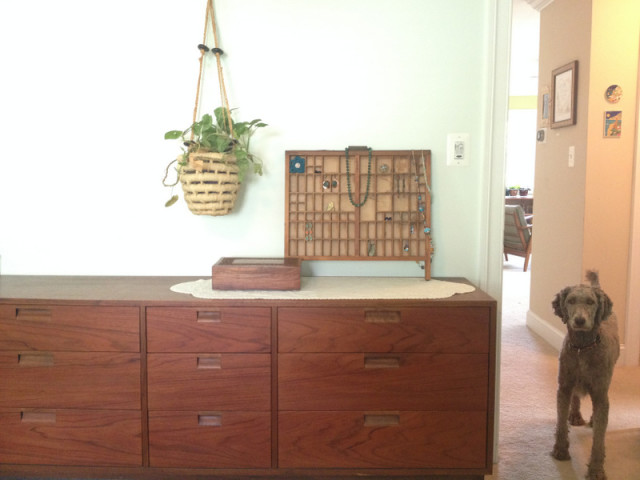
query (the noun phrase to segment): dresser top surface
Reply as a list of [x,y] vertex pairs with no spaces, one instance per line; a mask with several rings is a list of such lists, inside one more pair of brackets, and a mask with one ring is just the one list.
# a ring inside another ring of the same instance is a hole
[[[356,301],[370,302],[378,300],[422,303],[427,302],[466,304],[495,303],[494,299],[479,289],[466,293],[455,294],[446,298],[431,299],[428,295],[422,296],[414,292],[403,294],[405,282],[420,282],[430,291],[429,281],[391,277],[311,277],[312,282],[306,282],[303,277],[302,293],[296,291],[289,295],[285,292],[276,292],[256,297],[252,291],[244,295],[237,291],[216,291],[208,298],[197,298],[188,293],[180,293],[170,290],[172,286],[205,280],[200,277],[168,277],[150,276],[146,277],[98,276],[39,276],[1,275],[0,280],[0,303],[17,303],[21,301],[77,301],[94,303],[107,302],[138,303],[152,304],[159,303],[175,303],[196,304],[218,302],[253,302],[283,304],[332,300],[350,302]],[[471,285],[467,280],[459,278],[447,278],[440,281]],[[341,292],[338,297],[335,292]]]

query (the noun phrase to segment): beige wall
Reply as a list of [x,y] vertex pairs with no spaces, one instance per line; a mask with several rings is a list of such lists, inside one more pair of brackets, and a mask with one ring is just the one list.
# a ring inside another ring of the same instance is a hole
[[[577,122],[575,126],[549,130],[547,144],[538,144],[536,159],[536,174],[535,227],[533,251],[536,266],[532,269],[531,312],[554,327],[563,330],[562,323],[551,313],[550,300],[561,287],[582,281],[585,268],[599,269],[602,285],[612,298],[619,317],[620,332],[623,339],[627,300],[633,170],[635,143],[640,15],[640,3],[635,0],[556,0],[541,12],[540,82],[541,90],[551,82],[551,71],[575,59],[579,60]],[[603,117],[606,110],[623,110],[623,125],[622,138],[603,138]],[[609,104],[603,95],[610,84],[620,84],[625,92],[619,104]],[[568,167],[568,147],[574,144],[576,151],[575,168]]]
[[[626,317],[629,257],[635,136],[638,51],[640,12],[640,3],[636,0],[593,0],[593,12],[589,101],[585,222],[585,232],[583,262],[584,267],[593,266],[599,270],[601,282],[613,301],[620,320],[620,334],[624,335],[624,321]],[[623,128],[621,138],[603,138],[603,113],[609,110],[622,110]],[[617,84],[623,87],[623,98],[616,104],[607,103],[604,93],[610,84]]]
[[[546,143],[537,143],[536,156],[533,246],[533,261],[531,283],[530,310],[537,316],[562,328],[560,320],[554,317],[551,307],[553,296],[564,286],[581,282],[583,258],[586,163],[588,73],[590,68],[589,52],[591,40],[591,2],[587,0],[556,0],[541,11],[540,24],[539,97],[545,91],[550,91],[552,70],[578,59],[578,82],[577,123],[573,126],[548,130]],[[575,145],[575,164],[573,168],[568,167],[568,147]]]

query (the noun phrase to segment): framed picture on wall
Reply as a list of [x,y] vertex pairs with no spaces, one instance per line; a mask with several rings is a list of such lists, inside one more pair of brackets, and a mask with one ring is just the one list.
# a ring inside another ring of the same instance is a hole
[[622,128],[622,111],[605,111],[604,130],[604,138],[617,138],[621,136]]
[[552,107],[551,110],[551,128],[559,128],[576,124],[576,106],[577,84],[577,74],[578,62],[574,61],[552,71],[551,92]]
[[538,97],[538,124],[540,128],[544,128],[549,127],[550,117],[550,100],[549,85],[542,85],[540,89]]

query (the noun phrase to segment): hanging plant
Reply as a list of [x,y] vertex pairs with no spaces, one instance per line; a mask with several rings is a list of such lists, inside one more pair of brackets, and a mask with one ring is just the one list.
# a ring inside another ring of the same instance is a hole
[[[263,173],[263,165],[261,160],[250,152],[250,140],[256,130],[267,125],[257,118],[249,122],[237,122],[233,120],[226,93],[220,57],[224,52],[217,47],[216,27],[212,0],[208,0],[203,44],[198,45],[201,55],[193,123],[186,130],[173,130],[166,133],[164,139],[181,141],[182,153],[166,167],[163,185],[173,188],[179,181],[182,185],[184,197],[192,213],[200,215],[224,215],[232,211],[240,184],[249,170],[259,175]],[[214,109],[214,116],[206,114],[196,121],[199,104],[200,85],[202,77],[204,55],[210,51],[216,56],[222,106]],[[209,19],[213,29],[215,48],[211,49],[204,45]],[[177,179],[172,183],[167,183],[170,167],[176,163]],[[177,202],[178,196],[173,194],[165,206],[171,206]]]
[[[250,139],[257,129],[267,126],[259,118],[248,122],[229,122],[227,112],[222,106],[214,110],[215,122],[210,114],[206,114],[199,120],[185,130],[173,130],[165,133],[165,139],[181,141],[183,153],[168,165],[163,185],[172,187],[181,181],[186,201],[191,211],[197,214],[220,215],[228,213],[232,210],[239,185],[249,171],[259,175],[263,174],[263,162],[250,152]],[[177,179],[172,183],[167,183],[169,168],[176,163]],[[173,195],[164,206],[171,206],[177,202],[179,196]]]

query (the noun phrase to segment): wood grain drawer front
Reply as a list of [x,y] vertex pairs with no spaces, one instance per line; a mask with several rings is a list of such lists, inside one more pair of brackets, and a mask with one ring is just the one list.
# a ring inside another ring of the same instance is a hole
[[469,410],[486,411],[488,399],[488,355],[476,354],[279,354],[278,361],[279,410],[446,410],[450,411]]
[[153,411],[149,413],[149,448],[150,466],[155,467],[222,468],[267,468],[271,466],[271,414],[266,412],[180,412]]
[[278,443],[279,468],[425,468],[486,469],[487,448],[486,415],[480,412],[281,412],[279,416]]
[[474,307],[427,307],[423,308],[394,308],[374,310],[359,308],[278,308],[278,347],[280,352],[425,352],[471,353],[487,353],[489,344],[490,318],[490,309]]
[[148,352],[271,352],[271,308],[179,308],[156,307],[147,309]]
[[29,350],[84,351],[111,351],[140,352],[140,337],[139,332],[140,320],[139,309],[135,307],[83,306],[34,306],[0,305],[0,350]]
[[244,410],[269,411],[271,403],[271,354],[148,354],[148,404],[150,410]]
[[140,409],[140,354],[130,353],[13,352],[0,352],[0,407],[41,408],[87,408],[110,409]]
[[0,462],[14,464],[75,465],[142,466],[141,413],[135,411],[75,410],[23,411],[13,409],[0,411]]

